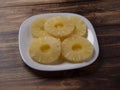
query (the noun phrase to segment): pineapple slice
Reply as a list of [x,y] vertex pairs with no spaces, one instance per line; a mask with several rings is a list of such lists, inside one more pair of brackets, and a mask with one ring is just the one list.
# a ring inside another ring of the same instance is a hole
[[33,37],[36,38],[47,35],[47,34],[44,30],[44,24],[47,20],[49,18],[39,18],[35,20],[31,23],[30,28],[31,32]]
[[71,21],[69,22],[71,22],[75,25],[75,29],[72,35],[77,35],[85,37],[87,36],[87,27],[85,23],[79,18],[77,17],[72,16],[67,18]]
[[66,39],[62,42],[62,54],[69,62],[76,63],[80,62],[87,61],[92,57],[94,50],[92,45],[86,38],[82,37],[78,36],[80,37],[76,36],[71,36],[73,37],[70,37]]
[[56,38],[60,38],[65,37],[69,35],[73,32],[74,28],[74,25],[70,22],[69,22],[68,18],[61,16],[55,16],[57,17],[53,17],[49,19],[46,21],[44,26],[46,31],[53,36],[58,37]]
[[56,63],[61,53],[61,43],[59,39],[49,36],[44,37],[38,38],[37,38],[33,40],[29,48],[29,53],[32,59],[40,63],[45,64],[51,64]]

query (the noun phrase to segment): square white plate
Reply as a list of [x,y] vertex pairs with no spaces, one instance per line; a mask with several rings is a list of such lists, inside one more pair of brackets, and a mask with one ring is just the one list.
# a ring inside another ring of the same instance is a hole
[[[19,34],[19,48],[21,56],[24,62],[25,63],[29,66],[34,69],[46,71],[53,71],[68,70],[72,69],[81,68],[89,65],[93,63],[96,59],[98,57],[99,51],[98,41],[93,27],[89,20],[82,16],[77,14],[69,13],[49,13],[47,14],[42,14],[33,16],[29,18],[22,23],[20,27]],[[32,60],[30,56],[29,55],[28,48],[32,39],[31,33],[30,32],[29,27],[32,21],[38,18],[45,17],[52,17],[54,16],[75,16],[81,18],[86,24],[88,28],[88,35],[87,39],[91,42],[94,47],[94,54],[93,56],[89,61],[80,63],[72,64],[74,63],[65,62],[61,64],[53,65],[48,65],[40,64]]]

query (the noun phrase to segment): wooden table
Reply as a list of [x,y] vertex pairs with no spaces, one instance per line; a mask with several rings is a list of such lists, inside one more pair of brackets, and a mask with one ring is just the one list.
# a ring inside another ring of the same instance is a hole
[[[120,90],[120,0],[0,0],[0,90]],[[100,53],[98,58],[96,62],[89,66],[84,68],[80,69],[65,71],[53,72],[49,72],[37,71],[30,68],[24,64],[21,58],[18,47],[18,34],[20,25],[23,21],[29,17],[37,14],[48,13],[50,12],[52,13],[55,12],[66,12],[75,13],[83,15],[89,19],[93,24],[99,41],[100,49]]]

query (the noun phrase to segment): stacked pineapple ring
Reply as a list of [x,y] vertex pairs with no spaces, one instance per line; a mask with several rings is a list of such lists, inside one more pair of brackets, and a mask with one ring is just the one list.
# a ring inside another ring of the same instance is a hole
[[32,59],[40,63],[45,64],[56,64],[60,62],[61,62],[60,58],[64,58],[64,61],[68,61],[72,63],[77,63],[89,60],[92,56],[94,51],[94,49],[91,43],[86,39],[87,33],[87,29],[86,25],[81,19],[77,17],[73,17],[55,16],[56,17],[46,18],[41,18],[37,19],[31,23],[30,27],[31,33],[34,39],[33,40],[31,44],[29,49],[29,53]]

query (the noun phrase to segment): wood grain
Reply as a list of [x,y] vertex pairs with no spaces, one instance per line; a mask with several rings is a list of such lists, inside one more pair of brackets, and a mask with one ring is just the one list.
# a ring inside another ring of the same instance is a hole
[[[119,86],[120,80],[120,26],[120,0],[0,0],[0,90],[25,90],[23,89],[30,90],[46,90],[50,89],[55,90],[120,90],[120,84]],[[56,12],[66,12],[75,13],[83,15],[89,19],[92,23],[94,25],[95,29],[99,42],[100,49],[100,53],[98,58],[96,62],[89,66],[81,69],[72,70],[56,72],[46,72],[34,70],[30,68],[24,64],[20,55],[18,47],[18,36],[19,28],[22,22],[29,17],[37,14],[46,13],[54,13]]]

